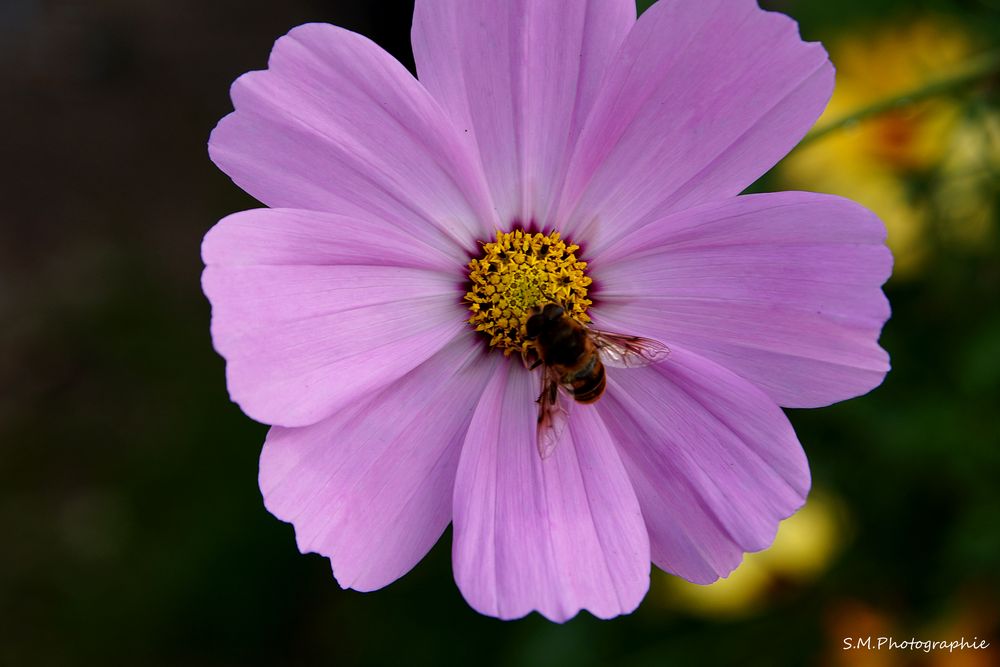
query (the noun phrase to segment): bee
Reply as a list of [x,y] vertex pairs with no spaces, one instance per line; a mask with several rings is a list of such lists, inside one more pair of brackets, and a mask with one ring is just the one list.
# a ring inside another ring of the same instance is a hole
[[543,365],[541,393],[536,401],[539,405],[537,435],[537,444],[540,455],[545,458],[551,454],[567,423],[569,404],[559,399],[561,391],[570,394],[576,402],[587,404],[596,402],[606,390],[605,365],[621,368],[638,368],[663,361],[669,355],[669,349],[661,343],[651,339],[602,331],[581,324],[567,314],[563,306],[556,303],[548,303],[528,318],[525,325],[525,338],[532,342],[538,358],[528,369]]

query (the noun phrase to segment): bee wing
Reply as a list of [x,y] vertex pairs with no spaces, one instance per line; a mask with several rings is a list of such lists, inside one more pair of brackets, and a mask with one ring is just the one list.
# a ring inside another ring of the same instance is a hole
[[666,359],[670,352],[669,348],[661,342],[652,339],[597,330],[589,328],[588,332],[599,352],[602,362],[608,366],[620,368],[636,368],[658,363]]
[[539,454],[543,459],[551,455],[567,426],[569,415],[569,402],[561,399],[562,389],[559,380],[559,375],[549,367],[544,367],[541,374],[542,381],[541,392],[537,400],[539,407],[536,437]]

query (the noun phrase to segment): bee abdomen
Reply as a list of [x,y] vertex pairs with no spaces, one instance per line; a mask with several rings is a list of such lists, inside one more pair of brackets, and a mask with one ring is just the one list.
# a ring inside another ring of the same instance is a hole
[[594,365],[593,371],[582,377],[577,377],[572,383],[574,399],[578,402],[586,404],[595,402],[603,394],[606,385],[605,370],[603,364],[598,363]]

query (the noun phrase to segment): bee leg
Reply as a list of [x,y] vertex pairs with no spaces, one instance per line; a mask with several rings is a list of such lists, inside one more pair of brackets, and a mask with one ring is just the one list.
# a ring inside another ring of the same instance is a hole
[[540,404],[548,392],[548,400],[550,404],[555,402],[558,394],[558,386],[555,384],[551,384],[547,386],[543,386],[543,388],[535,402]]
[[543,363],[541,359],[540,359],[536,361],[527,369],[529,370],[533,370],[539,366]]
[[537,361],[533,367],[530,361],[538,359],[538,354],[533,347],[529,346],[521,350],[521,362],[529,371],[535,369],[541,361]]

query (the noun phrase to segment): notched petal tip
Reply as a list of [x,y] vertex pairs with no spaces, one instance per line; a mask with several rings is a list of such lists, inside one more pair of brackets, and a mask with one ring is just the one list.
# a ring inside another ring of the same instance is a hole
[[467,337],[454,342],[382,392],[361,398],[316,425],[295,429],[271,428],[260,457],[259,484],[265,506],[274,516],[293,525],[297,547],[303,553],[317,553],[329,559],[339,586],[360,591],[376,591],[402,576],[417,564],[443,533],[450,520],[455,471],[472,410],[486,381],[495,371],[497,359],[483,359],[477,342]]
[[531,443],[536,419],[533,378],[511,362],[507,372],[496,375],[482,396],[464,445],[455,484],[453,561],[455,578],[463,596],[476,611],[503,619],[520,618],[534,611],[555,622],[565,622],[584,610],[602,619],[634,611],[649,588],[649,543],[638,501],[610,436],[595,410],[585,407],[574,411],[575,420],[551,456],[542,460]]
[[760,7],[759,0],[737,0],[755,4],[760,12],[767,15],[767,19],[775,23],[785,23],[788,31],[793,32],[796,39],[807,45],[815,45],[821,48],[826,53],[825,48],[819,40],[811,41],[807,40],[802,37],[800,24],[797,20],[790,16],[781,12],[766,9]]
[[773,542],[780,522],[802,507],[812,482],[805,454],[786,416],[761,390],[724,368],[677,347],[671,362],[651,368],[609,372],[608,394],[597,407],[610,427],[637,494],[650,536],[653,561],[664,570],[695,583],[706,584],[730,573],[739,563],[743,553],[765,549]]

